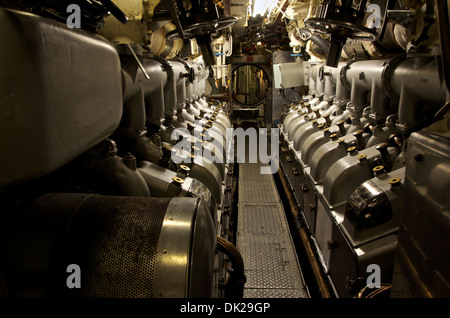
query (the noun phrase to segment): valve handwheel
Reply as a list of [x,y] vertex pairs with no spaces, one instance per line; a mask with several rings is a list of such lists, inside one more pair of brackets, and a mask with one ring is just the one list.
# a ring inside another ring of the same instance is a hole
[[358,40],[374,41],[377,40],[377,34],[375,30],[354,24],[346,22],[340,21],[334,21],[323,18],[310,18],[305,20],[305,24],[309,27],[314,31],[325,34],[337,35]]
[[[215,31],[223,29],[232,25],[237,22],[238,18],[236,17],[222,17],[214,20],[201,22],[193,24],[183,28],[183,32],[185,33],[185,38],[192,38],[206,34],[215,33]],[[174,30],[166,34],[166,38],[171,40],[180,38],[179,34],[177,30]]]

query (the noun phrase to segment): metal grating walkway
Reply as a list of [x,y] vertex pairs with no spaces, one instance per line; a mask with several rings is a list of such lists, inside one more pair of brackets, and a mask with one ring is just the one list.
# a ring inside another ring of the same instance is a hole
[[261,163],[240,163],[239,168],[239,189],[237,247],[243,258],[247,280],[244,291],[244,298],[308,298],[308,295],[289,230],[284,210],[272,175],[265,175],[260,173]]

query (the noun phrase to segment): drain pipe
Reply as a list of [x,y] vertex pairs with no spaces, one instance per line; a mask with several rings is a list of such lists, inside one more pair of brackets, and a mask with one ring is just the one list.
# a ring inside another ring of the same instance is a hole
[[[317,284],[322,298],[332,298],[332,294],[330,290],[329,285],[325,276],[322,269],[321,265],[314,252],[313,246],[307,230],[303,227],[297,230],[299,231],[302,244],[314,275]],[[295,219],[299,216],[300,212],[296,204],[292,193],[288,185],[284,175],[280,167],[278,170],[278,175],[283,187],[284,192],[286,195],[288,200],[289,206]]]

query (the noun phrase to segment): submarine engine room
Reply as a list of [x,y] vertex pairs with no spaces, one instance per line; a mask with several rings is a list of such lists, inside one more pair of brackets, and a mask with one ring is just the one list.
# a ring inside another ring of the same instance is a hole
[[450,298],[450,0],[0,0],[0,296],[6,299],[154,298],[161,299],[230,299],[241,301],[256,299]]

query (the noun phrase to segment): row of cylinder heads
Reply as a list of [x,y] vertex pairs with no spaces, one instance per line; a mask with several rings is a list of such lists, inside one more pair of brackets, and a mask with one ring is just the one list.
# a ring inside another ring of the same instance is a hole
[[[388,60],[352,60],[340,63],[336,69],[319,63],[309,69],[309,93],[300,103],[291,105],[283,113],[280,122],[281,163],[306,222],[317,245],[325,271],[329,273],[346,263],[333,264],[333,244],[336,240],[337,231],[354,255],[363,256],[375,264],[391,266],[398,228],[398,215],[401,211],[403,196],[402,185],[404,180],[408,137],[414,132],[432,123],[434,114],[444,105],[448,94],[439,74],[437,60],[432,57],[412,57],[398,56]],[[364,196],[360,194],[370,189],[373,194]],[[334,278],[344,284],[344,277]],[[383,252],[379,252],[382,244],[386,245]],[[372,243],[378,241],[379,245],[375,249]],[[364,271],[357,266],[356,272]],[[385,195],[389,200],[381,200]],[[389,274],[384,279],[389,280]],[[391,272],[389,268],[384,272]]]
[[[225,142],[226,130],[231,124],[225,104],[219,101],[207,101],[205,93],[208,70],[201,61],[187,61],[179,59],[168,60],[140,51],[138,47],[119,45],[117,48],[121,58],[124,105],[121,123],[110,139],[104,141],[95,148],[91,168],[119,188],[121,194],[129,196],[153,196],[164,197],[193,195],[202,197],[210,208],[213,220],[217,219],[216,212],[223,200],[223,185],[226,175],[226,164],[222,162],[213,162],[198,155],[198,146],[216,154],[225,153]],[[174,146],[182,140],[191,144],[189,151]]]

